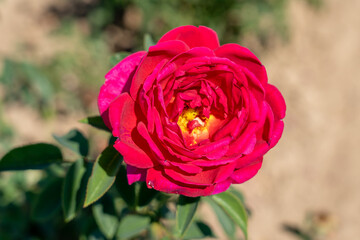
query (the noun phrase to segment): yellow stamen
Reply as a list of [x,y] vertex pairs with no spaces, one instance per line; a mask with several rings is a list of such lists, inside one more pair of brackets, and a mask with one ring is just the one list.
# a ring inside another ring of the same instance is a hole
[[[199,110],[195,109],[185,109],[179,117],[177,123],[179,126],[182,132],[184,137],[187,144],[191,146],[198,143],[199,141],[210,138],[209,137],[209,132],[207,126],[208,118],[200,116]],[[210,119],[214,116],[210,115]]]

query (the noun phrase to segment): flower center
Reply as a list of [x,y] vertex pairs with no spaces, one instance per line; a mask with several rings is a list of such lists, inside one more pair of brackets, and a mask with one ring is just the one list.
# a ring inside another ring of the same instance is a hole
[[[185,109],[181,114],[178,119],[177,123],[179,126],[183,134],[186,144],[190,146],[196,144],[202,140],[208,139],[209,138],[209,134],[208,127],[207,127],[209,119],[204,116],[201,115],[198,109]],[[210,115],[210,119],[214,116]]]

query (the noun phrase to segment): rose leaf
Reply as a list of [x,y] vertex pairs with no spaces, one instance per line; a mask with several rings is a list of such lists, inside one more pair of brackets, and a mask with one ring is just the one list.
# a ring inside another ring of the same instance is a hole
[[15,170],[40,169],[47,167],[50,164],[57,163],[62,161],[62,156],[61,152],[59,148],[53,145],[44,143],[36,143],[38,144],[33,144],[15,148],[8,152],[0,161],[0,171]]
[[123,218],[122,219],[119,226],[117,234],[117,237],[121,239],[127,239],[135,236],[144,230],[147,229],[150,225],[151,220],[149,216],[135,215],[128,215]]
[[110,129],[105,125],[101,116],[93,116],[80,120],[79,122],[91,125],[92,126],[101,130],[104,130],[110,132]]
[[71,150],[76,153],[80,156],[86,157],[88,155],[89,149],[89,145],[88,141],[80,131],[76,129],[73,129],[66,134],[62,136],[60,136],[53,134],[54,139],[63,146]]
[[243,232],[246,239],[247,239],[247,216],[245,208],[241,200],[237,196],[230,192],[225,192],[215,195],[213,195],[212,198],[230,217],[241,229]]
[[92,206],[92,210],[95,221],[97,224],[101,232],[105,235],[107,239],[112,239],[115,235],[117,229],[119,225],[119,221],[116,212],[113,200],[107,195],[105,195],[102,199]]
[[63,183],[62,194],[62,206],[65,222],[69,222],[75,217],[77,213],[82,207],[82,203],[79,198],[80,198],[81,191],[79,191],[81,184],[82,178],[86,170],[83,159],[79,159],[71,165],[67,172]]
[[96,201],[108,191],[114,182],[122,161],[122,157],[112,146],[108,146],[99,156],[96,160],[92,170],[92,173],[88,181],[85,200],[84,207],[86,207]]
[[200,199],[200,197],[193,198],[180,195],[179,198],[177,205],[176,216],[176,225],[175,234],[178,238],[182,238],[186,232],[186,231],[191,224],[191,223],[193,219]]

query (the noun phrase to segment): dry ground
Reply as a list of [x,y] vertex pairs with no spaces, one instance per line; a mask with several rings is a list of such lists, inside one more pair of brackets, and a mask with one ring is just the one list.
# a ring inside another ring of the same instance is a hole
[[354,240],[360,238],[360,190],[360,146],[360,31],[358,27],[360,23],[360,1],[356,0],[339,1],[335,0],[327,0],[323,9],[317,12],[309,9],[299,1],[290,3],[289,16],[291,28],[291,40],[288,45],[275,48],[266,53],[262,60],[268,71],[270,82],[274,83],[283,93],[287,103],[287,111],[284,134],[277,147],[266,156],[262,170],[254,179],[241,186],[253,211],[249,229],[251,238],[255,240],[279,240],[294,239],[282,230],[282,224],[287,223],[301,224],[306,211],[328,211],[336,223],[329,236],[323,238],[330,240]]
[[[359,152],[360,134],[359,130],[360,110],[359,106],[360,98],[360,0],[326,0],[323,8],[318,11],[309,8],[301,1],[291,1],[288,13],[291,36],[290,42],[267,51],[261,58],[268,71],[270,82],[276,85],[283,92],[288,107],[284,134],[277,147],[266,156],[263,167],[255,178],[238,187],[244,191],[249,206],[252,210],[252,216],[249,222],[249,234],[251,240],[290,240],[295,238],[283,230],[283,224],[293,224],[301,226],[306,213],[322,211],[328,212],[334,224],[330,226],[329,234],[323,239],[334,240],[354,240],[360,237],[359,219],[360,207],[360,169]],[[49,0],[26,1],[22,0],[0,0],[0,59],[13,54],[20,44],[27,43],[39,57],[48,56],[53,50],[53,42],[45,36],[51,24],[43,22],[41,26],[36,18]],[[44,139],[52,133],[70,129],[81,116],[71,116],[68,122],[44,123],[30,111],[20,107],[16,110],[5,108],[7,121],[13,125],[21,139],[30,140],[34,130],[44,129],[34,140]]]

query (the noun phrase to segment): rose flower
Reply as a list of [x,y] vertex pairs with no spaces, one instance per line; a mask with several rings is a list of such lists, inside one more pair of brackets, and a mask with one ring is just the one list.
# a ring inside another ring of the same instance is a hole
[[127,175],[129,184],[138,181],[146,181],[148,187],[168,193],[175,193],[193,197],[211,195],[225,191],[233,183],[241,183],[253,177],[261,167],[264,154],[277,143],[282,134],[284,126],[283,120],[286,108],[284,98],[275,86],[268,84],[266,70],[256,56],[247,49],[237,44],[227,44],[220,46],[216,32],[206,27],[182,26],[169,31],[153,46],[147,51],[136,52],[122,60],[105,76],[106,80],[101,88],[98,100],[99,111],[106,125],[112,130],[112,134],[117,138],[114,147],[122,155],[127,166]]

